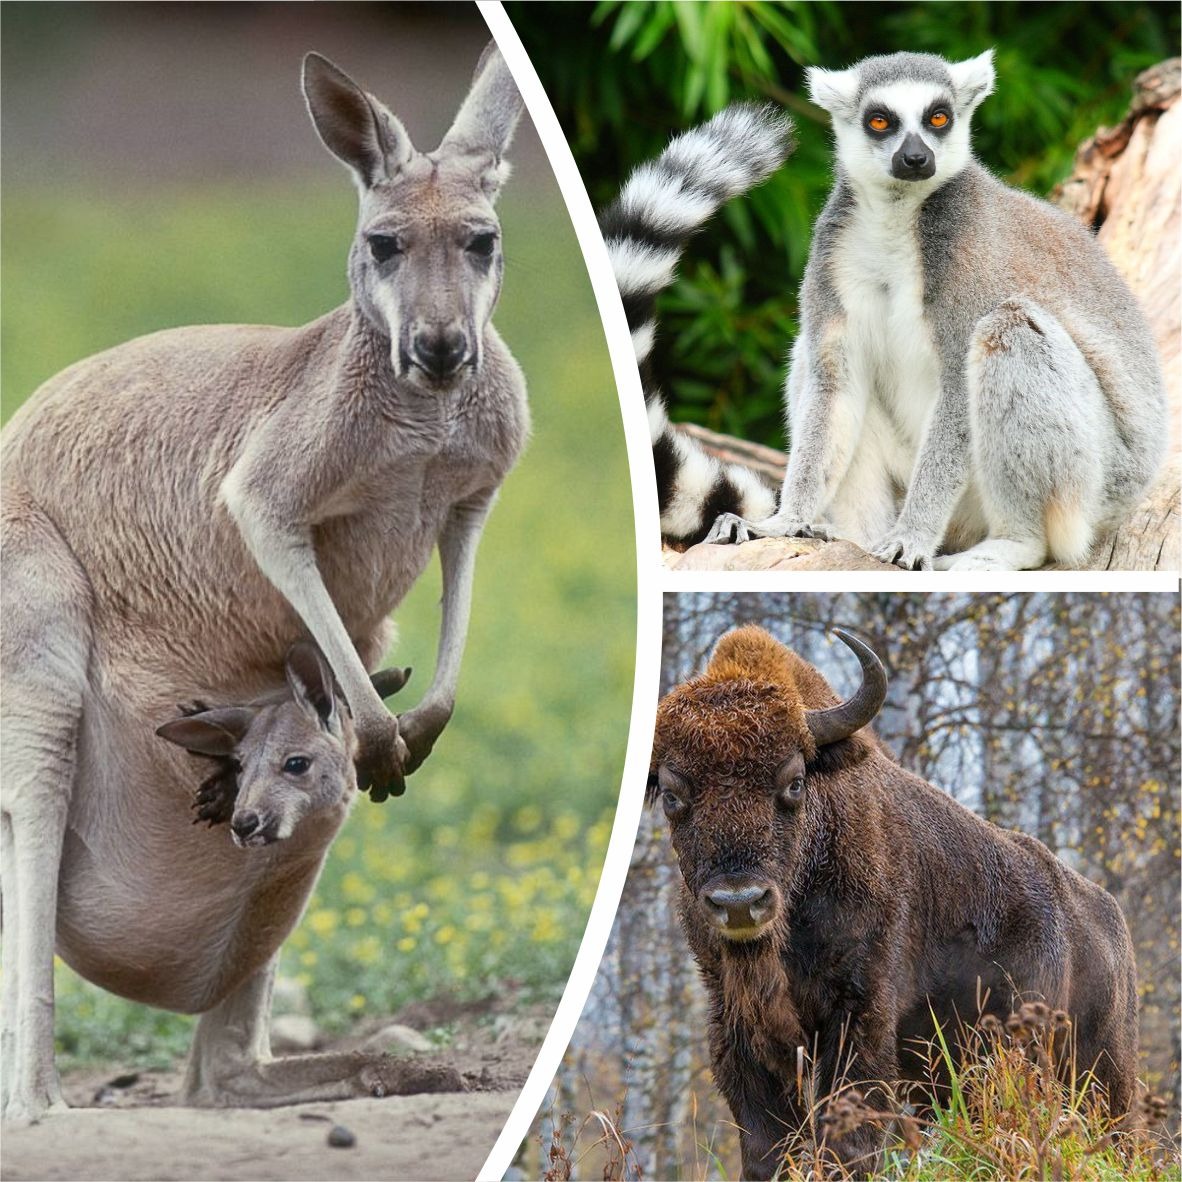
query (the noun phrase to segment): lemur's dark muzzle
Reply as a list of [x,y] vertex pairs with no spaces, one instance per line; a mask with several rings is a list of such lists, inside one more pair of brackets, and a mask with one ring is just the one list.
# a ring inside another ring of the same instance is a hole
[[891,159],[891,174],[895,179],[908,180],[917,180],[928,179],[933,176],[936,168],[934,153],[919,136],[912,132],[908,134]]

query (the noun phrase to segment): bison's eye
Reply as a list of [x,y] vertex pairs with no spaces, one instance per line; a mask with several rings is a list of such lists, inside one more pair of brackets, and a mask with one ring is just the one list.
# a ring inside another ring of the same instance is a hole
[[402,253],[403,249],[399,239],[395,235],[372,234],[367,239],[369,248],[372,256],[376,262],[383,263]]
[[685,803],[676,793],[667,790],[662,793],[662,805],[666,816],[671,818],[682,813],[687,807]]
[[308,770],[311,764],[311,760],[307,757],[301,756],[291,756],[284,762],[283,769],[284,772],[292,775],[302,775]]
[[777,802],[784,807],[791,807],[796,805],[802,797],[804,789],[804,776],[797,776],[780,787],[777,794]]

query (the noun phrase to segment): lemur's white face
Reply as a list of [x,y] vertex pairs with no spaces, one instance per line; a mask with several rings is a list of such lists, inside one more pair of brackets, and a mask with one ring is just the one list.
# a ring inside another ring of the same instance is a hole
[[[971,158],[970,127],[972,112],[993,88],[992,51],[965,62],[951,64],[924,54],[869,59],[845,71],[808,70],[811,99],[831,113],[839,162],[854,186],[922,194],[938,187],[962,170]],[[908,68],[918,62],[923,69]]]

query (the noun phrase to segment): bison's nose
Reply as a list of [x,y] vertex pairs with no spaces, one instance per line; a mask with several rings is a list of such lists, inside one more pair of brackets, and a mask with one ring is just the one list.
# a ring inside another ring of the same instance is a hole
[[775,915],[776,899],[774,890],[765,883],[748,883],[743,885],[721,885],[705,889],[701,895],[704,908],[712,923],[726,933],[751,932],[762,927]]
[[231,823],[231,829],[237,838],[244,840],[256,832],[260,824],[260,819],[257,813],[252,811],[244,811],[233,816]]
[[466,336],[459,327],[441,330],[425,330],[417,332],[412,341],[412,353],[414,362],[433,378],[443,378],[453,375],[467,359],[468,347]]

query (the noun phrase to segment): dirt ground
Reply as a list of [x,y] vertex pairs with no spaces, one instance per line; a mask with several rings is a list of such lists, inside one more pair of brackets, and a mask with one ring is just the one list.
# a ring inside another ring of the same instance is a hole
[[[0,1176],[6,1181],[53,1179],[101,1182],[112,1180],[324,1180],[451,1180],[474,1179],[510,1112],[539,1047],[550,1015],[532,1010],[521,1016],[460,1015],[452,1020],[453,1035],[447,1048],[420,1058],[456,1068],[467,1091],[300,1105],[275,1109],[193,1109],[174,1106],[181,1079],[180,1069],[134,1074],[115,1064],[65,1074],[62,1083],[72,1110],[25,1129],[5,1129],[0,1157]],[[341,1125],[356,1139],[350,1148],[331,1147],[327,1135]],[[356,1039],[333,1042],[323,1049],[350,1049]],[[438,1013],[422,1020],[425,1029],[438,1024]],[[407,1023],[416,1015],[402,1013],[395,1020]]]

